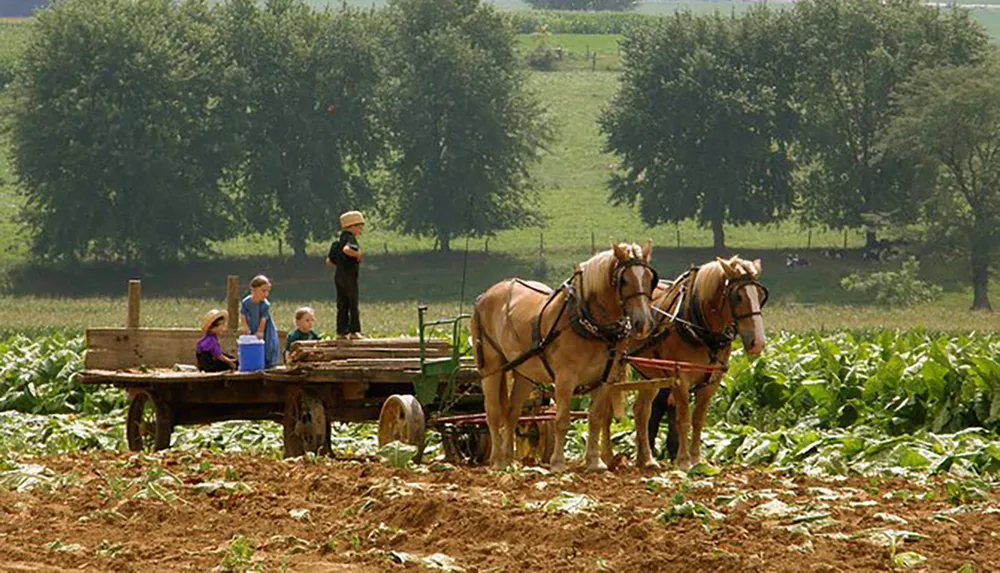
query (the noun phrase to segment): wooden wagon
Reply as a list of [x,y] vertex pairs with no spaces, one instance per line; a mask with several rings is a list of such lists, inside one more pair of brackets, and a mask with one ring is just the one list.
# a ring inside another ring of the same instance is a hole
[[[446,456],[453,460],[482,461],[490,451],[479,379],[462,337],[462,326],[468,316],[425,322],[426,307],[419,307],[417,337],[342,341],[295,342],[287,365],[259,372],[204,373],[192,369],[195,345],[201,334],[197,329],[140,328],[141,282],[129,281],[127,327],[87,329],[85,368],[80,374],[82,384],[110,384],[127,391],[126,438],[131,451],[168,448],[174,427],[230,420],[272,420],[282,424],[285,457],[330,451],[330,422],[378,422],[379,445],[398,440],[416,446],[422,454],[427,426],[440,431]],[[531,400],[518,431],[518,456],[543,461],[551,452],[551,412],[546,411],[544,399]],[[238,314],[238,277],[230,276],[226,285],[230,317]],[[237,320],[229,321],[232,329],[219,340],[227,352],[235,351]],[[428,337],[441,329],[450,330],[448,339]],[[279,331],[279,343],[283,349],[286,333]]]

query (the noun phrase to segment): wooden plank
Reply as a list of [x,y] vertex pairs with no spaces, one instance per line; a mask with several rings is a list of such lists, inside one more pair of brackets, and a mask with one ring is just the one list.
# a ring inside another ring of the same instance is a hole
[[146,372],[85,369],[79,373],[79,381],[84,384],[98,384],[112,382],[136,382],[149,384],[154,383],[229,382],[252,381],[259,382],[265,379],[262,372],[224,372],[216,373],[194,372],[159,371]]
[[141,288],[141,281],[132,279],[128,283],[128,302],[126,326],[134,329],[140,327],[140,310]]
[[[202,334],[199,329],[105,329],[88,329],[86,333],[87,351],[85,357],[85,368],[115,370],[143,366],[154,368],[169,368],[176,364],[195,364],[195,345]],[[237,352],[236,343],[237,333],[228,332],[219,338],[224,351],[235,356]],[[279,331],[279,349],[284,347],[287,333]]]
[[[299,342],[297,347],[306,348],[366,348],[371,347],[394,348],[419,348],[419,339],[415,337],[398,337],[394,338],[384,338],[353,340],[337,340],[303,341]],[[441,339],[426,339],[424,348],[445,348],[450,349],[451,345],[449,341]]]
[[229,275],[227,278],[227,302],[228,322],[229,330],[234,333],[238,332],[240,328],[239,309],[239,279],[237,275]]
[[[295,342],[289,362],[323,362],[351,358],[419,358],[419,349],[411,348],[374,347],[370,348],[315,348],[293,349],[299,345]],[[450,357],[451,353],[449,349],[437,348],[430,348],[425,353],[426,358],[445,358]]]

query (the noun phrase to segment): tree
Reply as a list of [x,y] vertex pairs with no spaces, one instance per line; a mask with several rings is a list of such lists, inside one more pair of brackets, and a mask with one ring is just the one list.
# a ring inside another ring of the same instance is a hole
[[339,230],[339,212],[368,205],[372,195],[366,178],[382,155],[385,141],[377,121],[381,64],[373,18],[357,11],[316,12],[299,0],[268,0],[263,8],[252,0],[232,0],[222,10],[220,18],[225,56],[234,71],[233,95],[228,104],[236,116],[235,128],[244,147],[236,189],[243,220],[251,232],[284,234],[297,259],[305,257],[307,240],[327,239]]
[[636,9],[642,0],[527,0],[532,7],[536,9],[582,11],[628,11]]
[[22,216],[34,233],[34,254],[55,259],[87,256],[149,263],[206,250],[208,241],[225,237],[228,229],[226,200],[217,183],[232,160],[233,141],[217,112],[220,97],[216,79],[221,73],[215,50],[209,10],[205,2],[192,1],[174,8],[169,0],[65,0],[38,14],[12,89],[11,132],[14,168],[28,201]]
[[931,170],[933,176],[931,190],[922,205],[923,217],[928,225],[931,244],[956,246],[969,257],[974,292],[972,309],[991,309],[988,293],[990,269],[1000,249],[1000,84],[996,80],[1000,71],[1000,57],[995,55],[979,65],[953,66],[924,70],[903,87],[898,97],[899,113],[890,125],[881,143],[886,152],[910,159]]
[[642,218],[648,225],[696,218],[702,226],[711,226],[717,251],[725,247],[724,224],[767,223],[788,213],[793,199],[788,145],[796,124],[796,114],[791,106],[790,47],[787,41],[787,15],[763,8],[751,10],[743,18],[678,14],[654,26],[634,29],[622,42],[624,72],[619,91],[599,122],[607,140],[605,149],[620,156],[621,172],[611,177],[611,199],[618,203],[639,201]]
[[393,223],[404,233],[436,237],[443,251],[449,251],[452,239],[461,235],[484,236],[499,230],[531,226],[541,221],[531,204],[535,189],[527,168],[539,158],[540,149],[549,136],[541,104],[525,87],[525,72],[520,68],[513,30],[496,10],[475,0],[395,0],[390,4],[389,13],[393,49],[389,64],[388,115],[395,143],[390,164]]
[[[921,5],[920,0],[807,0],[796,3],[793,11],[799,51],[797,100],[802,104],[801,162],[806,168],[802,195],[805,218],[836,228],[859,227],[880,215],[906,221],[917,215],[914,206],[919,204],[912,165],[894,153],[877,153],[877,138],[892,120],[897,110],[890,95],[920,66],[960,64],[980,58],[988,40],[984,31],[965,10],[953,9],[943,18],[938,10]],[[866,237],[870,247],[877,237],[871,228]]]

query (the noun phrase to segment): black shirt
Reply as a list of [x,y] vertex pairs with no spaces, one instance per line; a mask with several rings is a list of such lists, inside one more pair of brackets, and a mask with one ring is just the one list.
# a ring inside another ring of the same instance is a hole
[[336,265],[338,273],[344,272],[354,274],[358,274],[359,265],[359,261],[344,254],[342,249],[346,246],[350,246],[355,250],[359,251],[359,245],[356,237],[350,231],[344,230],[341,234],[338,240],[332,243],[328,256]]

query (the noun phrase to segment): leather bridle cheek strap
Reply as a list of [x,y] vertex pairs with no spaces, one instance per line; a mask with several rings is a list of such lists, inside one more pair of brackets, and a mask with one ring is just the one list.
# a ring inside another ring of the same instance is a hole
[[[733,316],[733,321],[731,326],[735,328],[736,324],[741,320],[755,316],[762,316],[763,309],[768,299],[769,295],[767,288],[754,277],[745,275],[728,283],[726,287],[726,297],[729,303]],[[736,314],[736,310],[740,301],[740,290],[747,286],[753,286],[759,290],[763,295],[756,311],[751,310],[750,312],[740,314]]]
[[[624,311],[625,303],[633,298],[644,296],[652,301],[652,295],[659,281],[658,273],[652,266],[641,260],[634,258],[619,264],[614,276],[613,283],[618,292],[620,302]],[[641,266],[647,269],[652,275],[651,287],[648,293],[640,287],[636,292],[626,296],[623,292],[624,283],[623,276],[626,271],[632,266]]]

